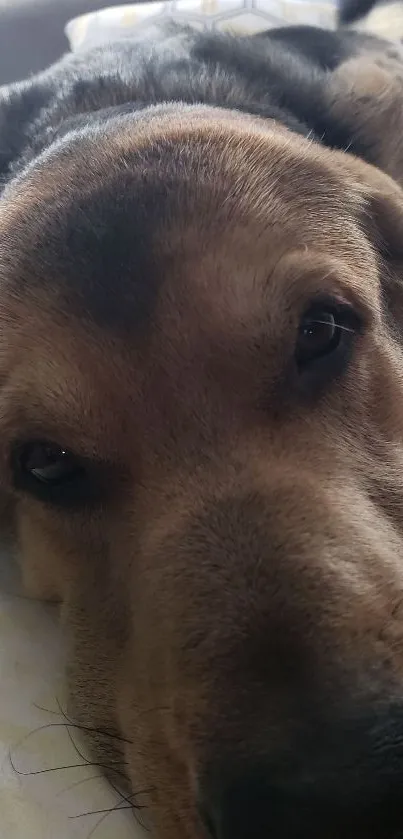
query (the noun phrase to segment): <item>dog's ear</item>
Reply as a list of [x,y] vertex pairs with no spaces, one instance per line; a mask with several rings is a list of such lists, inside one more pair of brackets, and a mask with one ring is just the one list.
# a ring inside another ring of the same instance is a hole
[[403,189],[385,173],[361,160],[348,155],[340,155],[340,164],[347,169],[359,191],[362,199],[360,224],[375,249],[379,261],[382,297],[385,309],[393,321],[395,327],[403,339]]
[[397,44],[391,44],[374,39],[368,41],[364,39],[361,54],[344,61],[327,79],[327,111],[333,119],[338,120],[347,128],[350,135],[351,148],[360,148],[360,155],[368,161],[386,172],[403,186],[403,48]]
[[376,4],[377,0],[340,0],[338,14],[340,24],[343,25],[350,24],[366,16]]
[[20,156],[30,143],[30,131],[41,110],[47,103],[51,95],[51,88],[37,77],[30,80],[6,86],[0,87],[0,188],[11,169],[13,164]]
[[380,258],[382,296],[386,310],[392,319],[399,334],[403,339],[403,192],[400,187],[395,190],[374,189],[369,199],[367,223],[370,227],[370,234],[375,245]]

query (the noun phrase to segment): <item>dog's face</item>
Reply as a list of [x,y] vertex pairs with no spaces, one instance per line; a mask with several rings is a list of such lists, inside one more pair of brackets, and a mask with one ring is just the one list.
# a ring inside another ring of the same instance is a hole
[[174,115],[160,108],[66,137],[7,189],[0,209],[1,339],[1,449],[3,489],[14,499],[15,520],[27,584],[35,592],[60,599],[70,648],[69,677],[74,715],[89,729],[100,761],[116,783],[124,773],[150,811],[162,839],[289,837],[391,837],[402,827],[403,685],[403,360],[399,332],[403,202],[399,188],[366,165],[320,148],[273,125],[210,109],[185,107]]

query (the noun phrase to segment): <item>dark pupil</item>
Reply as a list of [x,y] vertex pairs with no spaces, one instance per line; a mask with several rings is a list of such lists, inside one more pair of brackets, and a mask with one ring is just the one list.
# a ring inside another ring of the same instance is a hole
[[324,355],[330,352],[337,346],[339,339],[340,331],[336,323],[334,315],[330,312],[320,312],[317,317],[310,316],[303,321],[300,327],[298,342],[298,350],[302,360],[306,360]]
[[62,449],[43,444],[35,444],[26,452],[23,461],[23,468],[38,480],[47,483],[53,483],[65,479],[75,472],[77,467],[69,454]]

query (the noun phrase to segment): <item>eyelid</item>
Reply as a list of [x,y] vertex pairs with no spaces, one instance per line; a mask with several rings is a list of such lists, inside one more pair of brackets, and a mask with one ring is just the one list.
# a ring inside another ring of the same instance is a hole
[[355,305],[341,296],[333,296],[329,294],[325,295],[321,294],[308,302],[302,314],[301,320],[307,317],[312,320],[315,311],[322,312],[327,309],[334,314],[337,325],[341,326],[337,321],[337,315],[344,318],[351,320],[351,331],[357,332],[361,332],[365,325],[365,316],[361,311],[357,309]]

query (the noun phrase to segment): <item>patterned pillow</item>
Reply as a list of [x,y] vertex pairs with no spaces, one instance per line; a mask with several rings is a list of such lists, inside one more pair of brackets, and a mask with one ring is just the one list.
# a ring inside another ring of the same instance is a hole
[[336,0],[159,0],[154,2],[126,5],[104,9],[75,18],[66,25],[66,33],[72,50],[76,51],[124,37],[128,37],[142,24],[152,18],[169,18],[192,25],[199,29],[215,29],[243,34],[250,34],[277,26],[302,23],[334,28],[336,15]]

